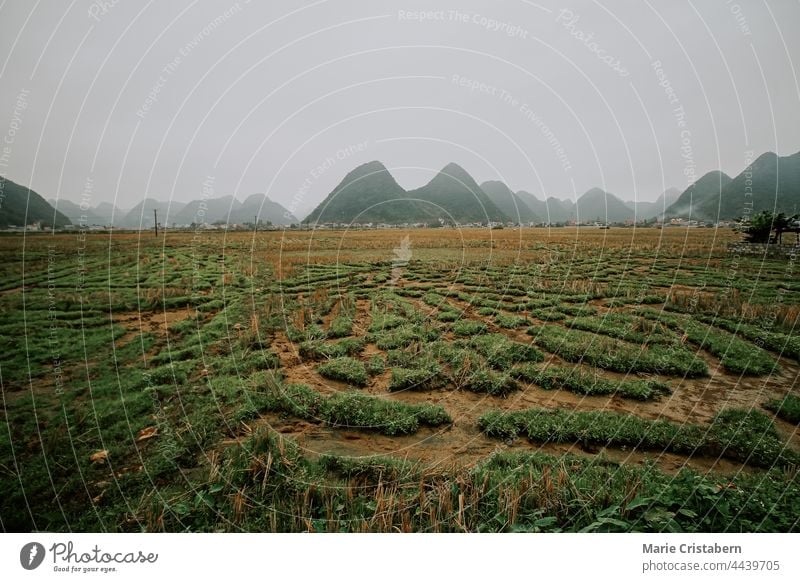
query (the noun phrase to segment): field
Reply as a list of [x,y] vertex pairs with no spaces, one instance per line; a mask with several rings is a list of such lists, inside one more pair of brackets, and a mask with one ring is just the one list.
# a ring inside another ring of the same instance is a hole
[[800,517],[800,337],[795,330],[800,314],[800,286],[792,262],[728,255],[725,245],[739,237],[729,230],[701,229],[558,229],[223,232],[1,236],[0,324],[3,427],[0,431],[0,528],[13,531],[798,531]]

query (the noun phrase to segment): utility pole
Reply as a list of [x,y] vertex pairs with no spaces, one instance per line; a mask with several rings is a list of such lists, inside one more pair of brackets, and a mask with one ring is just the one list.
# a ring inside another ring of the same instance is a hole
[[154,208],[154,225],[155,235],[157,238],[158,234],[158,226],[157,213],[157,209]]
[[254,233],[257,232],[257,228],[258,220],[257,214],[254,218]]

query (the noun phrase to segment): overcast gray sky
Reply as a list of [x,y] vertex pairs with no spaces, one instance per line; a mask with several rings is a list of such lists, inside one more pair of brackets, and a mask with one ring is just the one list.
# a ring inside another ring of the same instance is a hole
[[48,197],[78,201],[89,189],[92,205],[106,200],[128,209],[147,196],[185,201],[200,198],[210,176],[215,195],[264,193],[303,216],[356,165],[375,159],[383,161],[406,189],[422,185],[450,160],[459,163],[479,181],[502,178],[513,190],[525,189],[539,196],[573,197],[596,185],[627,199],[651,200],[670,185],[682,189],[708,170],[720,169],[734,176],[744,168],[749,152],[790,154],[800,150],[800,89],[798,81],[800,2],[791,0],[753,2],[649,0],[535,2],[333,0],[248,2],[47,0],[24,2],[10,0],[0,3],[0,130],[5,140],[6,175]]

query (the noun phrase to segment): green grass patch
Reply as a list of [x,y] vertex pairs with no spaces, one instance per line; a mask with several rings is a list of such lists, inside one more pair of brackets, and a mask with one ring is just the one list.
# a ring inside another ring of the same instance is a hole
[[567,316],[562,312],[557,310],[551,309],[532,309],[530,312],[531,317],[544,321],[551,322],[560,321],[565,320]]
[[460,319],[461,315],[458,311],[440,311],[436,316],[437,320],[446,323],[454,322]]
[[421,425],[435,427],[451,423],[452,419],[441,406],[429,405],[413,405],[365,395],[353,392],[339,393],[326,397],[304,385],[287,385],[277,390],[272,390],[262,396],[261,409],[282,412],[308,420],[317,420],[334,427],[351,428],[376,431],[390,436],[415,433]]
[[788,422],[796,425],[800,425],[800,397],[788,394],[782,399],[774,399],[767,402],[763,405],[764,408],[775,413],[780,418]]
[[[370,531],[505,532],[754,532],[795,531],[798,505],[797,476],[780,470],[723,476],[682,469],[677,475],[662,473],[652,465],[620,465],[599,457],[590,459],[575,455],[556,456],[533,452],[497,452],[474,467],[446,474],[396,459],[381,457],[353,458],[327,454],[315,460],[305,459],[294,442],[273,432],[259,431],[224,453],[223,466],[230,468],[220,478],[197,485],[201,503],[171,503],[176,512],[165,511],[165,529],[214,529],[258,531],[360,531],[367,523]],[[240,492],[250,501],[243,508],[236,505],[235,492]],[[459,504],[459,499],[477,499],[474,503]],[[381,520],[372,520],[380,507]]]
[[390,313],[381,312],[373,309],[371,322],[368,331],[371,332],[378,332],[393,329],[403,325],[407,323],[407,320],[403,317]]
[[643,309],[638,312],[648,318],[663,322],[670,326],[683,332],[691,342],[708,351],[720,359],[723,367],[731,373],[758,376],[770,374],[779,370],[777,362],[763,349],[747,341],[742,340],[730,333],[718,329],[712,326],[685,318],[670,315],[649,309]]
[[605,411],[590,411],[580,412],[564,410],[530,409],[525,411],[513,412],[490,411],[479,418],[479,426],[489,437],[512,438],[522,435],[535,442],[569,443],[582,442],[601,446],[630,447],[641,450],[665,451],[689,456],[696,455],[725,458],[763,468],[794,465],[800,463],[800,454],[786,446],[779,438],[773,422],[764,414],[756,410],[725,410],[717,415],[710,426],[674,423],[662,420],[647,420],[635,416]]
[[416,342],[426,342],[433,341],[439,337],[440,333],[438,329],[426,324],[421,325],[406,325],[388,331],[369,334],[368,339],[374,342],[377,347],[382,350],[393,350],[407,347]]
[[299,355],[304,359],[309,360],[317,360],[338,358],[348,356],[356,356],[361,353],[365,345],[365,340],[362,338],[346,338],[336,342],[328,342],[320,340],[315,340],[302,342],[298,348]]
[[502,334],[489,334],[478,336],[468,341],[468,345],[473,348],[486,358],[486,362],[492,367],[502,370],[508,370],[515,364],[526,362],[542,362],[545,357],[543,353],[531,345],[524,344],[510,340]]
[[488,327],[485,323],[472,320],[464,319],[453,323],[452,328],[453,333],[458,336],[472,336],[487,333]]
[[510,393],[519,389],[518,383],[508,374],[496,372],[492,370],[477,370],[468,376],[461,387],[472,392],[485,393],[494,396],[505,397]]
[[352,385],[365,387],[369,382],[369,377],[366,368],[362,362],[350,357],[340,357],[320,365],[317,368],[318,373],[324,377],[329,379],[346,382]]
[[772,322],[766,321],[763,326],[746,323],[723,318],[700,315],[697,319],[748,339],[761,345],[772,351],[794,359],[800,361],[800,336],[771,331]]
[[512,315],[508,315],[499,313],[494,318],[495,322],[499,327],[507,329],[512,329],[524,326],[528,323],[527,317]]
[[372,356],[365,365],[368,374],[372,376],[376,376],[384,373],[385,369],[385,362],[384,358],[380,355],[376,354],[377,355]]
[[389,390],[392,391],[411,390],[416,391],[433,390],[441,388],[446,385],[446,380],[440,367],[435,364],[419,368],[408,368],[396,367],[392,369]]
[[697,377],[708,375],[707,364],[693,352],[679,345],[657,346],[651,349],[630,343],[577,330],[570,330],[554,325],[530,327],[527,334],[532,335],[536,344],[570,362],[585,362],[602,369],[626,373],[656,373],[675,376]]
[[510,372],[512,376],[526,382],[533,383],[546,390],[564,390],[588,396],[617,394],[623,397],[638,400],[651,400],[672,392],[665,383],[654,380],[613,380],[603,377],[591,372],[582,371],[578,368],[569,369],[551,366],[545,368],[529,364],[524,364],[514,368]]
[[353,327],[353,319],[347,316],[338,316],[331,321],[328,331],[328,336],[332,338],[343,338],[352,335]]
[[579,317],[564,323],[566,327],[597,333],[611,337],[642,345],[651,345],[660,344],[664,345],[677,343],[678,339],[674,332],[659,322],[649,320],[645,318],[618,313],[609,313],[602,317]]
[[594,306],[586,305],[563,305],[559,308],[564,314],[575,317],[588,317],[596,315],[597,310]]

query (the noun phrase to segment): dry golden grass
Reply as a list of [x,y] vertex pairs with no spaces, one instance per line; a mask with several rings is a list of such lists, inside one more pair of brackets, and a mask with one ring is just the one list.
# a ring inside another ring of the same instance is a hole
[[[158,238],[130,232],[90,235],[83,244],[72,234],[0,237],[0,252],[22,249],[23,239],[29,260],[41,260],[41,253],[46,253],[48,245],[56,245],[65,258],[75,259],[80,251],[88,256],[105,251],[139,252],[138,267],[147,266],[161,251],[182,250],[201,256],[224,253],[233,271],[249,278],[263,273],[262,266],[269,266],[280,279],[297,273],[296,269],[305,265],[382,261],[391,261],[394,257],[393,249],[408,234],[415,259],[434,260],[445,270],[473,263],[489,261],[498,266],[514,263],[547,260],[554,251],[581,258],[588,251],[595,257],[604,253],[620,256],[629,252],[633,254],[717,261],[725,255],[727,243],[740,239],[731,229],[627,228],[600,229],[567,227],[563,228],[489,229],[411,229],[319,231],[274,231],[257,233],[255,242],[252,232],[206,233],[198,243],[192,233],[170,232]],[[231,282],[230,273],[224,273],[225,283]],[[4,267],[13,270],[21,263]]]

